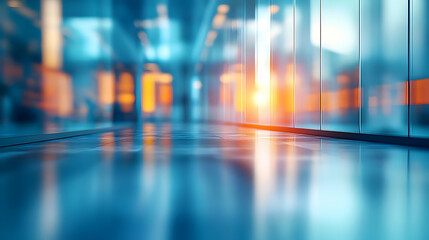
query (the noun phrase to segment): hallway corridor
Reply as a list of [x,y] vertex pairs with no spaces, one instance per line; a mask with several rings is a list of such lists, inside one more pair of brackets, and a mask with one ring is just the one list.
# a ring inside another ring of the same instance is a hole
[[427,202],[429,195],[429,150],[267,131],[220,125],[184,124],[145,124],[140,128],[136,128],[0,149],[0,227],[1,239],[233,239],[428,239],[429,206]]

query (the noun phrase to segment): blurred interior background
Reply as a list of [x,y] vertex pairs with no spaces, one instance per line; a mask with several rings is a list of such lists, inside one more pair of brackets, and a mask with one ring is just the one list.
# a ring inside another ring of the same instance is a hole
[[344,0],[145,0],[4,0],[0,5],[0,137],[5,137],[98,128],[125,122],[190,121],[218,121],[269,124],[302,128],[402,136],[429,137],[429,69],[427,65],[429,57],[429,4],[426,0],[400,1]]
[[[425,148],[405,147],[212,124],[198,124],[207,121],[283,126],[306,129],[425,138],[410,141],[428,143],[429,137],[429,0],[0,0],[0,149],[0,239],[241,239],[428,239],[429,205],[429,151]],[[56,141],[39,142],[51,136],[46,134],[103,128],[96,134],[64,139],[72,133],[57,134]],[[14,140],[34,138],[33,144],[10,146],[25,143]],[[137,128],[121,126],[135,123]],[[405,139],[395,138],[396,143]]]

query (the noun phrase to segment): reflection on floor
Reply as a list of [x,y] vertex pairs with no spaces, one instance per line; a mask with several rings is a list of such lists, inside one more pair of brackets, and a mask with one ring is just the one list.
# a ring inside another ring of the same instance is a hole
[[72,123],[66,123],[62,124],[51,122],[53,123],[46,123],[42,126],[41,124],[31,125],[33,124],[24,125],[26,124],[6,124],[0,125],[0,140],[15,137],[29,136],[31,135],[44,134],[61,133],[66,132],[87,130],[100,129],[105,128],[112,127],[112,124],[107,122],[105,123],[90,124]]
[[141,130],[134,129],[0,149],[0,231],[1,239],[169,239],[173,238],[214,239],[429,239],[429,150],[324,138],[217,125],[161,125],[145,124]]

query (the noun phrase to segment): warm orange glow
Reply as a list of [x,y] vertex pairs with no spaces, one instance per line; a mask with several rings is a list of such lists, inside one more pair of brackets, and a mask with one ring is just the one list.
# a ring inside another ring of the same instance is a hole
[[218,8],[218,12],[222,14],[225,14],[229,12],[229,6],[225,4],[221,4],[223,5],[219,5]]
[[337,95],[336,92],[328,92],[324,91],[326,92],[322,92],[322,110],[323,112],[327,112],[332,111],[336,109],[336,105],[333,105],[337,102],[334,100],[338,97],[335,96]]
[[130,73],[125,72],[120,74],[118,88],[118,102],[122,111],[126,113],[130,112],[133,110],[133,106],[135,102],[135,95],[134,91],[135,89],[133,77]]
[[151,63],[147,63],[145,66],[145,70],[151,72],[145,72],[142,76],[142,111],[145,113],[151,113],[155,111],[157,106],[157,100],[162,104],[167,105],[171,105],[173,100],[173,90],[171,84],[173,80],[173,76],[168,73],[162,73],[159,68],[157,64]]
[[57,78],[57,85],[58,83],[57,89],[58,99],[58,115],[63,117],[71,115],[73,111],[73,98],[72,87],[71,78],[67,75],[62,73],[61,78]]
[[350,77],[348,75],[344,74],[340,75],[337,78],[338,83],[342,86],[347,86],[350,82]]
[[98,102],[101,104],[113,104],[114,102],[115,82],[115,78],[113,73],[111,72],[100,72],[97,77],[98,83]]
[[285,104],[284,102],[285,109],[287,113],[293,113],[295,108],[294,99],[294,91],[293,87],[287,87],[285,91]]
[[[242,112],[244,109],[243,91],[242,86],[243,79],[241,73],[241,65],[237,63],[234,67],[235,72],[229,72],[223,73],[220,77],[221,87],[220,91],[221,91],[220,95],[221,103],[232,103],[232,100],[234,100],[234,107],[237,112]],[[201,88],[202,84],[199,80],[198,82],[200,86],[196,86]]]
[[280,9],[281,8],[277,5],[271,5],[270,8],[270,13],[273,15],[278,13]]
[[241,74],[237,73],[236,75],[235,82],[235,95],[234,93],[235,99],[235,110],[238,112],[243,112],[244,108],[243,93],[242,86],[242,82],[243,82]]
[[41,5],[42,39],[42,58],[44,66],[50,68],[57,69],[61,69],[63,60],[62,57],[62,48],[63,42],[61,30],[62,18],[62,6],[60,0],[42,0]]
[[229,73],[225,73],[220,76],[220,81],[223,83],[230,83],[235,82],[239,79],[241,79],[241,74],[236,72],[231,72]]
[[105,133],[101,135],[100,139],[100,143],[102,147],[101,150],[103,158],[103,160],[107,161],[111,161],[114,153],[115,141],[115,137],[114,133],[110,132],[111,133]]
[[419,80],[412,81],[410,82],[411,86],[411,104],[414,105],[424,105],[429,104],[429,79],[421,79]]
[[[395,84],[396,92],[400,94],[397,98],[396,97],[397,102],[392,104],[399,105],[407,105],[409,104],[408,95],[408,88],[409,90],[408,82],[399,82]],[[429,88],[426,88],[426,90],[429,90]],[[411,82],[412,84],[412,81]]]
[[8,6],[12,8],[16,8],[21,6],[21,3],[19,1],[15,0],[11,0],[9,1],[8,2]]
[[145,123],[143,129],[144,133],[148,133],[147,134],[143,134],[143,138],[142,140],[144,144],[143,145],[143,158],[145,162],[145,165],[144,170],[146,174],[143,175],[146,176],[150,176],[150,173],[152,173],[151,168],[148,168],[149,164],[151,164],[154,162],[154,158],[155,154],[154,155],[155,144],[156,140],[153,134],[155,131],[155,127],[154,125],[150,123]]
[[355,88],[354,91],[354,108],[358,108],[360,107],[360,103],[361,89],[359,88]]
[[236,81],[234,80],[240,77],[239,75],[241,74],[233,73],[225,73],[220,76],[220,82],[225,83],[230,83]]
[[128,106],[131,105],[134,103],[135,97],[133,94],[125,93],[124,93],[119,96],[118,95],[118,100],[121,104],[121,108],[125,111],[123,112],[129,112],[133,109]]
[[[270,105],[272,110],[277,110],[277,109],[282,110],[279,106],[283,107],[283,102],[280,103],[281,99],[280,95],[281,96],[283,97],[282,91],[283,93],[283,88],[279,87],[279,82],[277,76],[278,73],[271,70],[271,75],[270,73],[271,78],[270,82],[271,86],[271,92],[270,90],[271,99],[271,103]],[[277,111],[273,111],[273,114],[271,115],[275,115],[279,112]]]
[[320,99],[320,97],[319,93],[313,93],[309,95],[308,99],[307,110],[308,112],[319,111],[320,109],[319,103]]
[[158,73],[160,74],[156,74],[157,83],[158,82],[164,84],[170,84],[173,80],[173,78],[171,74],[165,73]]
[[[161,143],[163,147],[164,151],[163,150],[164,154],[162,155],[166,156],[165,160],[168,161],[171,153],[171,138],[162,138]],[[163,125],[161,131],[164,136],[167,136],[171,134],[171,126],[169,125]]]
[[161,86],[159,88],[160,95],[160,99],[159,100],[161,104],[171,105],[172,101],[173,91],[171,84],[161,84]]
[[155,111],[155,86],[157,74],[155,73],[144,73],[142,77],[142,111],[146,113],[150,113]]
[[351,108],[351,104],[350,100],[352,95],[351,96],[351,91],[347,89],[343,89],[338,91],[338,105],[339,109],[347,109]]
[[213,30],[212,30],[208,32],[205,44],[206,46],[210,47],[212,46],[214,42],[217,37],[217,32]]
[[134,93],[134,84],[133,77],[130,73],[126,72],[122,73],[121,72],[119,79],[119,92],[122,93]]
[[[119,132],[119,137],[122,138],[127,138],[130,140],[126,141],[119,141],[119,145],[121,150],[126,154],[123,155],[129,155],[133,146],[133,133],[131,129],[126,129]],[[126,156],[125,159],[127,159]]]
[[159,68],[157,64],[151,63],[146,63],[144,66],[145,70],[151,71],[154,72],[158,72],[159,70]]
[[63,117],[71,115],[73,111],[73,88],[70,76],[61,72],[51,70],[47,69],[42,69],[42,106],[45,111],[49,114],[55,116],[59,116]]
[[281,104],[283,105],[284,104],[286,112],[289,113],[293,113],[295,108],[294,99],[294,65],[293,63],[289,63],[286,67],[286,74],[285,78],[286,84],[283,98],[285,102]]
[[220,89],[220,103],[224,104],[228,104],[230,103],[229,99],[230,91],[229,92],[230,88],[230,85],[228,84],[221,84]]
[[341,110],[343,114],[345,109],[346,110],[355,108],[359,108],[360,104],[360,90],[359,88],[355,88],[353,89],[344,89],[336,91],[328,92],[323,92],[322,95],[322,103],[323,111],[326,112],[336,111]]
[[259,106],[266,106],[269,102],[269,100],[270,96],[266,94],[266,91],[259,91],[254,94],[254,103]]
[[226,16],[223,14],[218,14],[214,17],[212,25],[214,29],[218,29],[222,27],[226,19]]

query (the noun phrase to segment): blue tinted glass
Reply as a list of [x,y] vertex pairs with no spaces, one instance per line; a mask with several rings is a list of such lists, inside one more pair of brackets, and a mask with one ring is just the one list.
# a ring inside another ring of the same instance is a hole
[[274,0],[270,6],[271,22],[271,105],[271,123],[277,125],[293,126],[294,108],[294,42],[293,38],[294,34],[294,17],[293,0]]
[[429,59],[429,12],[429,2],[425,0],[412,0],[412,13],[411,58],[411,75],[410,90],[411,94],[410,99],[411,99],[410,106],[410,132],[411,136],[428,137],[429,135],[429,69],[428,65]]
[[299,128],[303,128],[320,129],[320,54],[320,0],[304,0],[296,2],[295,32],[296,38],[295,50],[296,54],[295,93],[295,126]]
[[258,109],[255,103],[254,97],[256,89],[255,74],[256,70],[255,63],[256,53],[255,49],[256,39],[256,11],[255,7],[256,3],[255,0],[245,1],[245,38],[244,42],[245,46],[245,57],[246,61],[245,68],[245,118],[246,122],[250,122],[255,123],[258,121]]
[[322,129],[325,130],[359,132],[359,27],[359,0],[324,0],[322,3],[321,20],[322,52]]
[[270,28],[271,24],[270,0],[257,0],[256,10],[255,8],[256,16],[256,43],[255,47],[256,51],[255,91],[253,94],[254,103],[257,107],[258,117],[258,123],[265,124],[270,124],[271,108],[271,94],[270,96],[271,88],[270,56],[271,30]]
[[408,0],[397,0],[394,4],[387,0],[380,1],[362,0],[362,49],[361,78],[363,91],[362,106],[362,133],[389,134],[406,136],[408,132],[408,89],[407,85],[408,73]]
[[[115,101],[115,76],[111,64],[111,31],[114,25],[111,15],[111,1],[105,0],[98,1],[92,0],[77,2],[72,0],[52,0],[48,1],[0,1],[0,63],[1,68],[0,73],[0,137],[58,132],[91,128],[111,123]],[[133,90],[129,95],[135,95]]]

